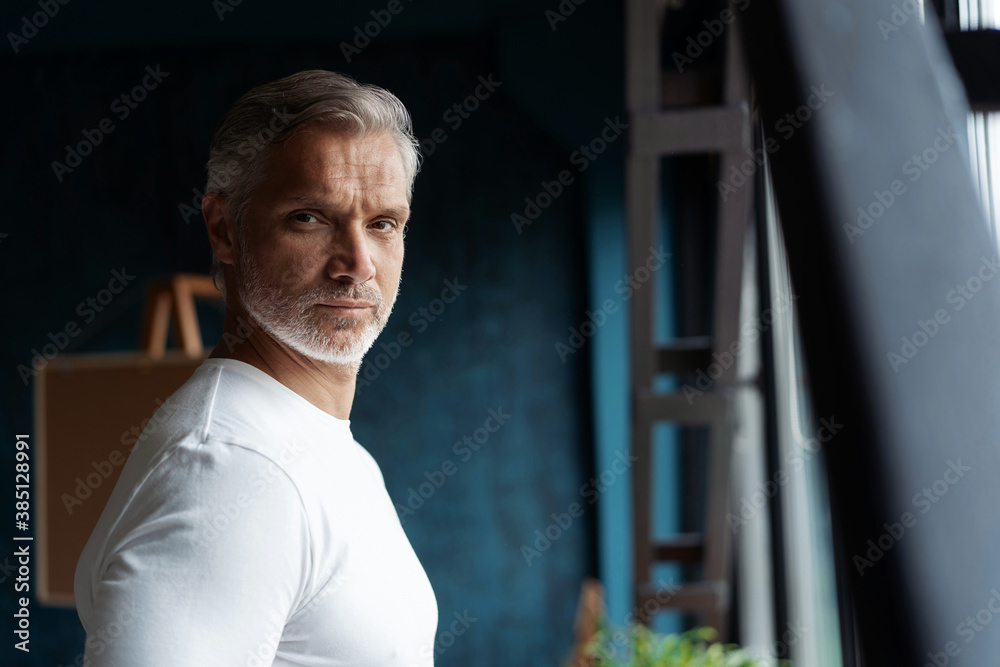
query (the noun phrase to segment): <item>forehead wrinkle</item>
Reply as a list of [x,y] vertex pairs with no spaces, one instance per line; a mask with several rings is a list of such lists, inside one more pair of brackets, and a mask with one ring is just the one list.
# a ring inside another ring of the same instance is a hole
[[[404,167],[390,138],[346,139],[332,143],[314,142],[309,131],[293,137],[268,156],[271,167],[268,180],[275,195],[284,192],[283,200],[326,205],[342,210],[377,213],[388,209],[409,210],[409,203],[406,193]],[[378,149],[387,146],[393,149],[384,153]]]
[[[394,170],[384,165],[374,164],[359,164],[345,163],[341,165],[326,165],[323,181],[341,183],[348,187],[390,188],[398,184],[400,180]],[[347,169],[343,169],[346,165]]]

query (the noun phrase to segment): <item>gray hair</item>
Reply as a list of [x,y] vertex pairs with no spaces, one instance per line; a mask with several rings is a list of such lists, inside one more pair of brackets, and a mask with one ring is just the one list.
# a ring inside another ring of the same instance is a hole
[[[217,193],[225,197],[228,211],[234,216],[239,237],[245,233],[245,217],[252,192],[266,176],[265,159],[271,145],[290,139],[298,127],[311,122],[322,123],[353,138],[382,133],[389,135],[399,147],[407,180],[407,198],[411,200],[414,181],[421,162],[419,143],[413,133],[411,117],[402,102],[387,90],[373,85],[360,84],[345,75],[323,70],[307,70],[254,88],[238,99],[227,112],[216,129],[210,147],[205,191]],[[213,253],[211,273],[217,286],[225,293],[223,265]]]

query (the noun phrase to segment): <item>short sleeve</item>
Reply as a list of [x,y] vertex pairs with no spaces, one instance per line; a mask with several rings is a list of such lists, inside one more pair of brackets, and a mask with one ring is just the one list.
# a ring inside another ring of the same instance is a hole
[[368,450],[355,441],[355,445],[359,451],[360,457],[364,460],[365,464],[371,472],[373,478],[377,483],[380,488],[385,488],[385,484],[384,477],[377,462]]
[[257,452],[235,445],[209,441],[173,452],[142,481],[112,533],[92,580],[92,609],[87,622],[86,663],[95,667],[271,664],[287,620],[307,594],[311,559],[309,524],[296,486],[278,464]]

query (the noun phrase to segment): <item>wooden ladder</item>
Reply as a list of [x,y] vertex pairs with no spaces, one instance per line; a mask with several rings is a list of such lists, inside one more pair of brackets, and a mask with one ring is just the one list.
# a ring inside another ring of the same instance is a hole
[[[730,535],[724,518],[728,507],[729,465],[733,431],[730,421],[730,407],[736,362],[716,375],[712,366],[712,386],[690,402],[682,393],[654,392],[653,381],[657,374],[708,372],[716,353],[722,354],[739,338],[738,330],[744,238],[749,219],[752,178],[718,202],[715,269],[714,330],[711,337],[680,338],[663,347],[653,341],[655,286],[635,291],[630,320],[632,453],[637,459],[633,474],[634,603],[638,610],[698,612],[704,623],[715,628],[723,641],[729,639]],[[660,158],[669,154],[718,153],[721,179],[747,160],[752,143],[747,79],[736,21],[725,25],[726,50],[721,105],[664,108],[665,78],[659,63],[666,4],[663,0],[628,0],[626,9],[627,101],[631,123],[626,175],[630,270],[635,274],[657,242],[660,199]],[[651,540],[651,444],[653,424],[659,422],[710,427],[705,530],[699,534],[680,534],[660,543]],[[664,590],[650,583],[652,566],[658,562],[702,563],[703,579]]]

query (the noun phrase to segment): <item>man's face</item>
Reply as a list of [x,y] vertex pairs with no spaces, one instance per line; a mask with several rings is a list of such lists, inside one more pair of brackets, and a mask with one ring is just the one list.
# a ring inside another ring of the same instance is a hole
[[400,150],[390,136],[382,134],[361,138],[346,137],[316,123],[301,127],[291,138],[270,148],[263,182],[252,192],[234,263],[238,297],[249,315],[273,337],[308,358],[335,364],[358,365],[385,325],[398,293],[404,251],[402,230],[409,215],[406,179]]

